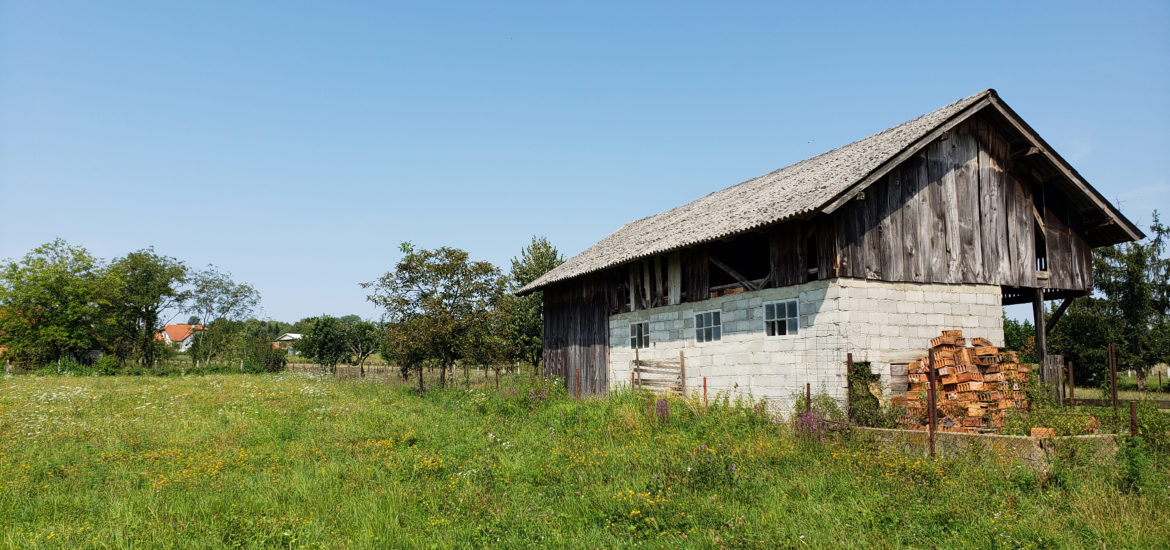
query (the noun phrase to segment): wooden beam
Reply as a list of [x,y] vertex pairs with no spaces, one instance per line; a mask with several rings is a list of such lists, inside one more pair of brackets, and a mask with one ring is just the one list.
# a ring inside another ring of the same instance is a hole
[[1052,316],[1047,322],[1045,328],[1045,333],[1050,333],[1054,327],[1061,318],[1076,297],[1070,297],[1064,299]]
[[752,282],[724,263],[713,256],[709,254],[709,261],[735,279],[750,290],[756,290],[759,288]]
[[[1033,296],[1033,310],[1035,330],[1036,346],[1036,351],[1038,363],[1042,366],[1047,355],[1044,307],[1043,289],[1035,288]],[[1045,371],[1042,367],[1041,374]]]

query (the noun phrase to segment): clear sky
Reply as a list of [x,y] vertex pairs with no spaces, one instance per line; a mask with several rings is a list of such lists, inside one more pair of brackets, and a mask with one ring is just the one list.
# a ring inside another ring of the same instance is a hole
[[392,269],[402,240],[424,247],[455,246],[505,267],[533,235],[544,235],[571,256],[633,219],[653,214],[887,128],[990,86],[1107,197],[1144,228],[1153,209],[1170,212],[1170,2],[1110,2],[856,3],[783,3],[423,2],[395,5],[388,2],[0,2],[0,257],[16,257],[58,236],[109,259],[149,245],[198,267],[211,262],[261,290],[265,316],[288,321],[320,313],[378,316],[358,285]]

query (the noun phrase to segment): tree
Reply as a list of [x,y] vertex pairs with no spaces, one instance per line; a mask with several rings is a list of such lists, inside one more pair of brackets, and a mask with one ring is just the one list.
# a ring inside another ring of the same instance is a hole
[[127,350],[134,354],[143,366],[153,365],[160,351],[155,336],[161,328],[160,316],[168,311],[176,312],[189,297],[190,293],[182,288],[188,275],[188,269],[184,263],[174,258],[157,254],[151,247],[134,252],[114,261],[108,268],[108,288],[112,288],[108,300],[108,323],[115,329],[108,332],[109,338],[108,346],[119,359],[125,359]]
[[[1155,210],[1150,230],[1152,235],[1140,242],[1126,243],[1093,250],[1093,263],[1095,296],[1076,300],[1054,330],[1053,347],[1076,361],[1104,364],[1105,349],[1110,342],[1116,345],[1119,366],[1133,369],[1137,375],[1139,389],[1144,391],[1149,370],[1153,365],[1166,361],[1170,352],[1170,259],[1166,254],[1166,242],[1170,232],[1161,222]],[[1101,379],[1099,372],[1094,378]]]
[[[231,279],[230,273],[221,272],[214,266],[210,265],[205,269],[191,275],[191,309],[204,324],[210,325],[221,319],[234,320],[241,320],[252,314],[260,299],[259,292],[248,283],[237,283]],[[191,354],[196,361],[209,361],[216,353],[215,342],[208,342],[199,347],[199,354]],[[197,342],[207,337],[202,331],[197,337]]]
[[497,373],[497,382],[500,367],[508,362],[513,351],[507,330],[509,319],[509,314],[506,310],[498,308],[491,308],[475,316],[470,323],[470,329],[462,341],[462,354],[465,364],[470,363],[486,369],[490,368]]
[[73,357],[98,345],[96,327],[100,310],[106,303],[101,291],[103,272],[101,264],[83,247],[70,245],[60,238],[31,250],[20,262],[9,260],[0,267],[0,347],[6,348],[5,355],[18,365],[31,366]]
[[304,356],[313,360],[333,373],[337,364],[343,362],[348,358],[349,348],[346,341],[345,326],[339,319],[325,314],[316,318],[312,327],[303,337],[294,344],[294,348]]
[[391,328],[387,333],[389,354],[400,360],[406,358],[419,369],[421,393],[422,366],[427,359],[433,360],[440,368],[441,385],[446,386],[446,374],[466,349],[460,342],[472,329],[477,315],[483,314],[504,291],[505,282],[498,269],[488,262],[472,262],[465,251],[446,247],[434,250],[416,249],[409,243],[403,243],[400,248],[404,255],[393,270],[375,281],[363,283],[361,287],[373,290],[367,299],[384,309]]
[[1029,320],[1019,321],[1006,317],[1006,312],[1003,317],[1005,344],[1007,349],[1019,352],[1020,361],[1026,363],[1036,363],[1035,344],[1035,329]]
[[344,341],[350,355],[359,368],[361,377],[365,377],[364,363],[379,347],[382,341],[384,333],[383,328],[380,324],[370,321],[361,320],[345,322],[346,317],[342,317]]
[[[512,294],[507,297],[503,306],[507,311],[507,332],[511,349],[516,359],[530,363],[533,367],[534,373],[538,373],[543,356],[543,297],[541,292],[536,292],[523,296],[516,296]],[[522,250],[520,256],[512,259],[510,275],[511,289],[513,293],[564,262],[564,259],[545,237],[533,237],[530,244]]]

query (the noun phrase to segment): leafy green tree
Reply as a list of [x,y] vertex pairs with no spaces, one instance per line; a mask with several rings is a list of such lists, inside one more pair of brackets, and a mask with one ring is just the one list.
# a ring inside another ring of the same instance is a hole
[[[509,295],[501,306],[508,312],[506,321],[509,344],[515,359],[529,363],[533,366],[534,372],[538,374],[543,356],[543,297],[541,291],[524,296]],[[546,238],[533,236],[531,243],[522,250],[520,256],[511,260],[510,282],[513,293],[564,262],[564,258]]]
[[118,358],[124,360],[128,349],[144,367],[153,365],[161,352],[159,343],[154,338],[162,326],[160,316],[169,311],[173,313],[183,306],[190,294],[182,288],[188,275],[188,269],[184,263],[174,258],[157,254],[151,247],[128,254],[114,261],[107,270],[106,285],[108,289],[107,325],[115,330],[107,331],[109,340],[107,345]]
[[103,267],[84,247],[71,245],[60,238],[31,250],[20,262],[9,260],[0,267],[0,347],[6,348],[4,354],[16,364],[28,367],[69,358],[98,346],[96,326],[101,307],[109,304],[102,292]]
[[[205,325],[210,325],[221,319],[232,320],[241,320],[252,314],[260,301],[259,292],[249,284],[235,282],[229,273],[223,272],[210,265],[205,269],[191,274],[191,304],[190,309]],[[196,335],[196,342],[202,343],[192,356],[196,361],[209,361],[218,351],[215,346],[220,343],[226,343],[229,339],[199,342],[209,337],[206,333],[201,332]]]
[[468,254],[461,250],[445,247],[434,250],[416,249],[409,243],[403,243],[401,249],[405,256],[395,265],[395,270],[374,281],[362,284],[363,288],[372,289],[367,299],[386,310],[386,319],[392,324],[388,334],[388,350],[393,357],[417,362],[421,386],[422,366],[427,358],[440,366],[440,382],[445,388],[447,371],[460,359],[467,348],[461,342],[473,328],[477,317],[487,311],[503,292],[506,284],[498,268],[488,262],[470,261]]
[[327,369],[332,373],[336,371],[336,365],[348,359],[349,349],[346,340],[346,326],[337,318],[325,315],[316,318],[312,327],[303,337],[294,344],[294,348],[304,356],[313,360]]
[[1078,379],[1081,372],[1079,362],[1094,365],[1093,379],[1100,380],[1103,376],[1106,349],[1109,343],[1115,343],[1119,367],[1133,369],[1137,375],[1139,389],[1144,390],[1150,367],[1170,359],[1170,260],[1166,253],[1166,242],[1170,232],[1161,222],[1155,210],[1149,237],[1141,242],[1127,243],[1094,250],[1093,259],[1095,296],[1075,300],[1054,330],[1053,346],[1078,366]]
[[499,369],[511,360],[514,350],[510,341],[508,332],[509,314],[506,310],[499,308],[491,308],[475,316],[472,320],[467,334],[461,341],[462,347],[461,354],[465,364],[472,364],[486,369],[490,368],[496,372],[498,378]]
[[384,334],[384,330],[380,323],[359,319],[355,321],[345,322],[346,316],[342,320],[344,340],[349,354],[355,364],[359,367],[361,376],[365,377],[364,365],[367,359],[378,349],[382,342]]
[[1021,322],[1007,317],[1005,312],[1003,319],[1005,342],[1005,348],[1019,352],[1020,361],[1026,363],[1037,363],[1035,349],[1035,330],[1031,322],[1025,319]]

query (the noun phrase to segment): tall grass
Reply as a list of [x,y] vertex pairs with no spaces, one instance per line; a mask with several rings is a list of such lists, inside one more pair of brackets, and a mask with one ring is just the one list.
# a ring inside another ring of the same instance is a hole
[[6,377],[0,381],[0,543],[18,547],[358,547],[383,548],[516,547],[945,547],[1154,547],[1170,545],[1164,527],[1170,519],[1167,467],[1145,468],[1137,479],[1122,466],[1141,463],[1140,447],[1118,460],[1094,464],[1072,456],[1060,460],[1050,474],[1039,474],[988,455],[936,461],[905,457],[844,436],[819,441],[794,437],[786,425],[758,407],[716,398],[708,409],[696,401],[620,391],[607,398],[574,401],[553,384],[523,376],[505,376],[499,389],[477,385],[416,396],[410,382],[343,380],[303,372],[272,375],[213,375],[198,377]]

